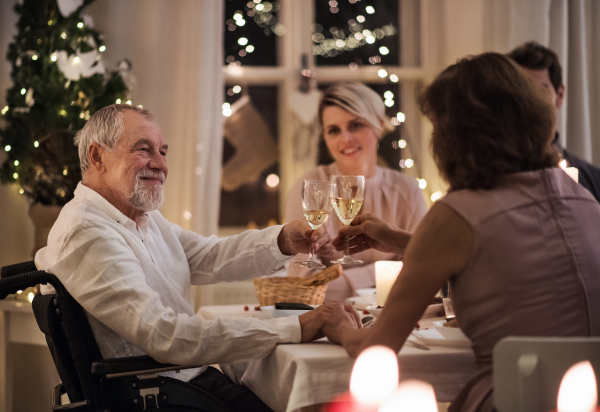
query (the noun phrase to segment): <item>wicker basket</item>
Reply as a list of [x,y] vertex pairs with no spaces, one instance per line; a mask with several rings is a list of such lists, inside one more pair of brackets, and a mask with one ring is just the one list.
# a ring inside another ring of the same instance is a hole
[[257,297],[261,306],[271,306],[281,302],[287,302],[302,303],[312,305],[319,305],[323,303],[327,286],[326,284],[315,286],[304,286],[300,283],[306,279],[297,277],[278,277],[268,278],[254,278],[254,283]]
[[259,302],[261,306],[271,306],[281,302],[287,302],[302,303],[312,305],[319,305],[323,303],[327,287],[328,282],[340,276],[342,269],[340,265],[334,265],[308,278],[294,277],[267,277],[254,279],[255,290]]

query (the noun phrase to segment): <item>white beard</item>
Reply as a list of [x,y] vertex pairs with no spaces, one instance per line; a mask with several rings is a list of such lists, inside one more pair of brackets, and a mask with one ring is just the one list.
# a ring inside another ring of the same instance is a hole
[[146,186],[147,183],[141,178],[159,176],[164,183],[165,179],[165,176],[163,172],[155,173],[147,169],[141,169],[136,175],[136,182],[134,188],[128,195],[127,199],[134,208],[147,212],[161,208],[164,201],[164,184],[160,185],[155,185],[153,182],[151,188]]

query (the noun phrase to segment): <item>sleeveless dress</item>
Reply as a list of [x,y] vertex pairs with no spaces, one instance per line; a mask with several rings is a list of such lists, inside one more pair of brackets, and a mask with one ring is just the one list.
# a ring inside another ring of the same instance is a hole
[[462,390],[450,407],[450,412],[493,411],[492,352],[497,341],[507,336],[600,336],[600,205],[589,192],[558,168],[511,174],[499,186],[491,190],[461,190],[452,192],[440,201],[451,208],[472,227],[474,243],[473,253],[464,271],[451,279],[451,292],[456,315],[461,329],[471,339],[478,366],[478,373]]

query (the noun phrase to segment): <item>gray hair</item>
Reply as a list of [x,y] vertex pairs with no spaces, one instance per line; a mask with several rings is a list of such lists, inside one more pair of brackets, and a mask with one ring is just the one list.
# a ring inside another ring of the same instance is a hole
[[385,113],[385,106],[380,96],[373,90],[364,84],[356,82],[341,82],[333,85],[326,89],[319,105],[319,115],[320,125],[324,124],[322,116],[325,108],[331,106],[336,106],[364,119],[380,138],[392,131],[394,127],[388,118]]
[[78,148],[79,157],[81,166],[82,180],[85,181],[85,177],[87,173],[90,161],[88,149],[92,143],[96,143],[112,152],[124,132],[123,113],[127,111],[135,112],[153,121],[153,117],[149,111],[145,109],[127,104],[115,104],[105,107],[95,112],[80,131],[76,135],[74,139],[75,144]]

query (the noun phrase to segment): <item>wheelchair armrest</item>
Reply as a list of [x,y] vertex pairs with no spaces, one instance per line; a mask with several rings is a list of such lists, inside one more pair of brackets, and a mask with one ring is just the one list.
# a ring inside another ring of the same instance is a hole
[[59,384],[53,389],[52,394],[52,411],[84,412],[92,412],[92,404],[87,400],[79,402],[67,404],[63,405],[61,396],[65,393],[63,384]]
[[92,374],[110,377],[132,376],[133,375],[148,374],[167,371],[185,369],[199,366],[184,366],[161,363],[146,355],[123,358],[116,358],[99,360],[92,363]]

